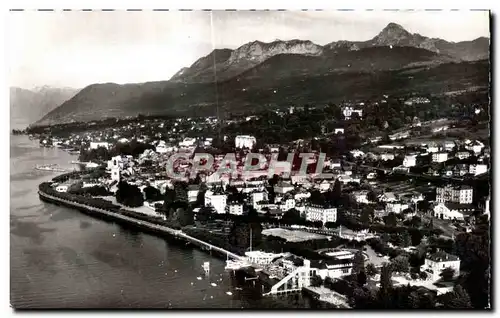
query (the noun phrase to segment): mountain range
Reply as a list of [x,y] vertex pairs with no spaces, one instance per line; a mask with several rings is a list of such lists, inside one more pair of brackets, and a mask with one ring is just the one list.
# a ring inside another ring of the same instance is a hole
[[75,95],[78,91],[77,89],[69,88],[57,88],[46,86],[38,87],[30,90],[17,87],[10,87],[10,124],[12,129],[23,129],[38,120],[51,111],[58,107],[63,103]]
[[307,40],[274,41],[270,43],[255,41],[243,45],[236,49],[216,49],[206,56],[200,58],[189,67],[182,68],[167,81],[120,85],[111,83],[90,85],[39,120],[36,125],[95,120],[104,117],[117,117],[134,116],[140,113],[149,115],[170,114],[213,115],[219,110],[236,112],[258,107],[276,107],[294,102],[320,102],[351,98],[355,96],[370,96],[423,89],[427,92],[438,93],[475,87],[489,87],[489,39],[482,37],[474,40],[455,43],[411,33],[398,24],[389,23],[380,33],[370,40],[362,42],[338,41],[321,46]]

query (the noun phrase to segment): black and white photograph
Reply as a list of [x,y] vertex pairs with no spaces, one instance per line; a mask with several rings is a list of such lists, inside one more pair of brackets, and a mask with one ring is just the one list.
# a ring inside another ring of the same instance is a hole
[[492,309],[492,149],[491,27],[494,12],[483,10],[216,10],[12,9],[6,13],[6,57],[9,94],[10,186],[10,305],[14,312],[45,309],[189,309],[367,311]]

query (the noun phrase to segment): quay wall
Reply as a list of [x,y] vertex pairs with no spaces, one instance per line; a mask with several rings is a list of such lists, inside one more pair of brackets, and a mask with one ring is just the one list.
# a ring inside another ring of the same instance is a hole
[[[118,223],[135,227],[149,233],[161,236],[167,236],[188,242],[201,248],[229,258],[240,259],[241,256],[188,235],[180,230],[157,224],[127,215],[123,215],[117,211],[112,211],[113,207],[105,209],[87,204],[73,201],[59,196],[55,193],[49,194],[40,187],[38,193],[41,200],[47,202],[72,208],[94,217],[116,222]],[[65,193],[65,197],[69,196]]]

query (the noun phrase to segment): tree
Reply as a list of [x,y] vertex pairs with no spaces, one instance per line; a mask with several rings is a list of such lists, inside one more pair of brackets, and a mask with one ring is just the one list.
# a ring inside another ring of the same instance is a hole
[[174,202],[175,198],[175,191],[172,189],[167,188],[164,195],[163,194],[164,200],[164,205],[165,209],[168,209],[173,202]]
[[230,236],[230,243],[234,246],[243,250],[246,250],[254,246],[258,246],[261,242],[262,238],[262,227],[260,223],[255,222],[247,223],[248,222],[235,221],[231,229]]
[[320,287],[323,283],[323,282],[322,278],[318,275],[315,274],[311,276],[311,286],[316,287]]
[[281,219],[282,222],[286,224],[290,224],[292,225],[297,224],[301,224],[303,220],[302,219],[300,213],[301,212],[296,209],[292,208],[284,213]]
[[367,280],[367,276],[364,271],[362,271],[357,274],[357,279],[358,285],[362,287],[363,286],[366,284]]
[[423,201],[418,201],[417,206],[418,211],[426,213],[429,209],[430,209],[431,205],[428,200],[421,200]]
[[422,222],[421,218],[418,216],[413,216],[411,220],[411,223],[413,227],[419,228],[421,226]]
[[160,200],[161,196],[161,191],[156,188],[151,186],[147,186],[143,191],[145,194],[146,200],[149,201],[156,201]]
[[367,194],[367,200],[371,202],[375,202],[377,201],[377,197],[374,191],[369,191]]
[[354,256],[353,263],[353,271],[352,269],[353,274],[359,274],[359,273],[364,271],[365,266],[364,265],[364,256],[362,250],[358,250]]
[[455,270],[453,268],[449,267],[448,267],[446,268],[445,268],[441,271],[440,276],[444,281],[451,281],[453,278],[455,274]]
[[366,275],[369,277],[372,277],[378,274],[378,270],[374,264],[372,263],[368,263],[365,268]]
[[378,297],[380,304],[380,308],[390,308],[392,304],[391,296],[392,286],[392,270],[390,264],[384,264],[381,270],[380,281],[380,288],[378,293]]
[[395,214],[396,213],[391,212],[386,216],[384,218],[384,222],[386,226],[393,227],[397,226],[397,218]]
[[339,200],[342,194],[342,185],[339,179],[336,179],[334,183],[334,185],[332,190],[333,194],[333,198],[336,200]]
[[426,280],[428,276],[429,275],[425,272],[423,271],[419,273],[419,278],[423,280]]
[[128,184],[126,181],[121,181],[118,185],[118,189],[115,195],[117,202],[129,207],[138,207],[143,206],[144,200],[143,194],[141,190],[137,186]]
[[211,206],[202,206],[196,215],[196,220],[200,222],[205,223],[212,219],[215,212],[214,208]]
[[465,290],[461,285],[456,285],[453,289],[453,291],[447,293],[442,296],[442,301],[444,308],[449,309],[463,309],[472,308],[471,300],[468,294]]
[[405,273],[409,272],[409,262],[408,257],[400,255],[393,259],[391,263],[392,267],[392,268],[394,272]]
[[367,207],[364,207],[361,214],[360,221],[361,223],[365,224],[365,225],[370,223],[372,218],[373,211],[371,208]]
[[402,242],[401,242],[403,247],[406,247],[410,246],[412,242],[411,237],[408,231],[404,231],[402,235]]

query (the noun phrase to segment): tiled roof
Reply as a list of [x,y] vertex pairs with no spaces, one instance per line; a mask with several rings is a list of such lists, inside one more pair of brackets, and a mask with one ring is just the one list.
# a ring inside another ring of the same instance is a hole
[[459,259],[457,256],[447,253],[443,251],[439,251],[435,253],[430,255],[427,258],[431,260],[436,262],[451,261],[458,261]]

